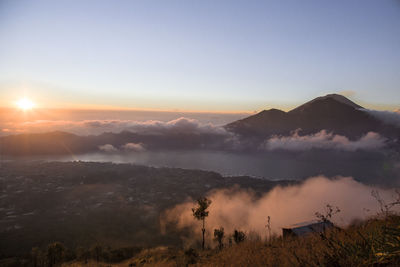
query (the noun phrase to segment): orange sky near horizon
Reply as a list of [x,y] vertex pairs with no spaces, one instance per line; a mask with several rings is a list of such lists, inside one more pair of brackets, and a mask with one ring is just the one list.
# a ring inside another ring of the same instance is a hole
[[342,94],[368,109],[391,110],[400,108],[400,52],[400,8],[394,1],[368,1],[362,5],[341,1],[322,4],[317,0],[303,2],[297,1],[256,1],[250,4],[245,1],[213,1],[206,3],[156,1],[157,4],[146,1],[101,1],[43,1],[2,1],[0,31],[0,107],[14,107],[16,101],[25,97],[31,99],[40,108],[115,110],[144,110],[194,112],[252,112],[275,108],[287,111],[319,96],[334,93]]
[[[18,106],[18,102],[22,99],[26,99],[32,102],[34,106],[33,109],[52,110],[61,110],[65,111],[69,110],[76,111],[82,110],[101,111],[140,111],[163,112],[205,113],[255,113],[267,109],[276,108],[284,111],[288,111],[312,99],[307,99],[303,102],[289,103],[268,102],[259,104],[252,107],[244,108],[233,110],[221,103],[211,103],[209,108],[205,109],[203,105],[193,105],[189,103],[187,104],[187,108],[170,108],[168,104],[160,105],[152,104],[148,105],[144,103],[139,104],[134,107],[121,105],[116,105],[104,103],[73,103],[53,101],[40,96],[38,97],[32,95],[22,94],[18,97],[4,97],[0,99],[0,108],[15,109],[21,109]],[[350,97],[349,98],[353,101],[362,106],[369,109],[393,111],[399,110],[400,106],[396,105],[389,105],[381,103],[370,103]],[[29,110],[24,112],[30,112]]]

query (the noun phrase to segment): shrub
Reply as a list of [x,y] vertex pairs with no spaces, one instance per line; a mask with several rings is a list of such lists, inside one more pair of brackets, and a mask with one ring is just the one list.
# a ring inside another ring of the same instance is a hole
[[244,232],[239,230],[234,230],[233,238],[236,244],[238,244],[242,242],[246,239],[246,236]]

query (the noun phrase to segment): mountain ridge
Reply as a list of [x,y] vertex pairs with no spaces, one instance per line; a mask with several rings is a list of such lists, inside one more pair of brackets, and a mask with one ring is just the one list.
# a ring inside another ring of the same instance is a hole
[[393,136],[395,131],[392,126],[385,124],[381,121],[367,113],[364,108],[345,97],[338,94],[329,94],[324,96],[318,97],[287,112],[275,109],[264,110],[252,116],[225,125],[225,129],[245,138],[253,138],[264,139],[274,135],[288,135],[300,128],[302,134],[310,134],[325,130],[332,133],[346,136],[352,139],[360,138],[363,135],[371,131],[377,132],[387,136]]

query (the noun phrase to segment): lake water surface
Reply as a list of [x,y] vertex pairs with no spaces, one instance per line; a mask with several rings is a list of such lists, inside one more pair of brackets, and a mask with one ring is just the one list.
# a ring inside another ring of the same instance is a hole
[[34,159],[50,161],[88,161],[122,163],[130,163],[158,167],[169,167],[191,169],[197,169],[218,172],[225,176],[234,176],[245,175],[269,179],[273,180],[278,179],[303,179],[311,176],[322,175],[331,177],[336,175],[351,176],[360,180],[366,180],[375,179],[382,167],[382,158],[378,155],[360,155],[352,153],[343,153],[339,154],[325,153],[302,153],[298,154],[282,153],[238,153],[218,151],[171,151],[119,153],[112,154],[104,153],[95,153],[71,156],[53,157],[39,157]]

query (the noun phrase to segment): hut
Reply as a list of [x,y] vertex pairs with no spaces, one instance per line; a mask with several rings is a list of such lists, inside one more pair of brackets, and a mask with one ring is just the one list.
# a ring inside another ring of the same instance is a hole
[[328,221],[318,221],[304,222],[292,225],[286,228],[282,228],[282,233],[284,238],[288,237],[299,236],[303,236],[307,234],[314,233],[319,233],[323,232],[328,229],[334,227],[333,223],[327,220]]

